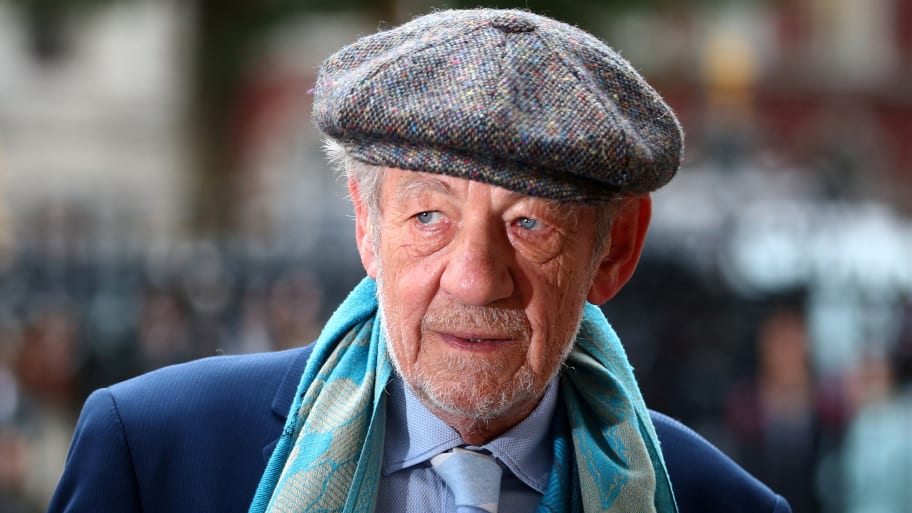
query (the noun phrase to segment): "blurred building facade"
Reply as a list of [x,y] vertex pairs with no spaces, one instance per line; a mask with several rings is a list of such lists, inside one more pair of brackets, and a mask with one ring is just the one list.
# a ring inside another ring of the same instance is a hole
[[104,8],[64,12],[56,22],[34,18],[29,12],[8,3],[0,4],[0,128],[0,161],[4,170],[4,202],[16,240],[29,239],[34,223],[39,225],[62,209],[69,222],[84,224],[70,229],[90,229],[127,239],[138,231],[150,237],[172,237],[181,232],[187,200],[186,170],[190,151],[184,117],[187,101],[187,51],[191,40],[188,9],[175,2],[118,2]]

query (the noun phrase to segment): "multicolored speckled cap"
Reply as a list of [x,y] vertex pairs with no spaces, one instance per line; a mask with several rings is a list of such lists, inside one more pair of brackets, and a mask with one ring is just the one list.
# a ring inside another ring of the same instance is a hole
[[623,58],[597,38],[573,26],[521,10],[476,9],[439,11],[359,40],[335,53],[323,63],[314,92],[313,120],[324,133],[342,143],[353,157],[371,164],[450,175],[488,183],[523,194],[565,201],[593,203],[616,197],[618,193],[645,193],[661,187],[674,176],[683,155],[683,132],[676,118],[664,101]]

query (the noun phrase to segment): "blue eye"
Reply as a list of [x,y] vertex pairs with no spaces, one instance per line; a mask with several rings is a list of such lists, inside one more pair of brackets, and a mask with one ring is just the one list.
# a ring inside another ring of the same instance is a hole
[[435,224],[441,221],[442,214],[437,211],[428,211],[426,212],[421,212],[415,216],[419,223],[426,225]]
[[522,228],[526,230],[535,230],[540,229],[539,221],[531,218],[523,217],[517,220],[517,224]]

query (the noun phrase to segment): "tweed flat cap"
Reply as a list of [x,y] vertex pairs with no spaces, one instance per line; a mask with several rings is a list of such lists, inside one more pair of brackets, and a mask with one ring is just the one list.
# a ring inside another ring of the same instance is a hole
[[654,190],[671,180],[682,158],[683,134],[677,119],[662,99],[622,57],[595,37],[568,24],[520,10],[471,9],[442,11],[419,17],[398,27],[367,36],[338,51],[323,63],[314,91],[313,120],[324,133],[342,143],[354,158],[371,164],[457,176],[496,185],[523,194],[558,200],[591,203],[603,201],[624,192],[642,193]]

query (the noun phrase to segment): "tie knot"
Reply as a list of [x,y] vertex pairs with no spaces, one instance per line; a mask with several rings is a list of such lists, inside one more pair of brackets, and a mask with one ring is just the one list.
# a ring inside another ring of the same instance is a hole
[[431,459],[432,466],[437,473],[444,480],[454,496],[458,512],[471,510],[464,507],[476,508],[489,513],[497,513],[502,469],[492,456],[460,448],[455,448],[451,451],[442,453]]

